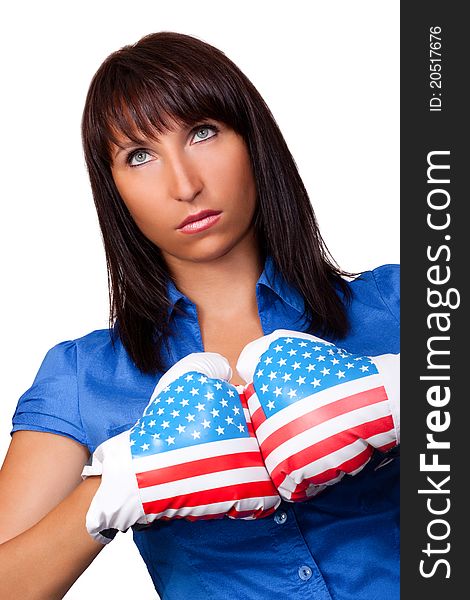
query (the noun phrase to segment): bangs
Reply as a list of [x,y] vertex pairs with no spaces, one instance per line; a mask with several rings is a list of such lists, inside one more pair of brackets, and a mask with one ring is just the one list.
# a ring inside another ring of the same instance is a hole
[[146,139],[155,139],[179,126],[189,126],[204,118],[215,117],[214,111],[207,110],[203,100],[199,106],[185,104],[184,100],[177,103],[168,101],[167,90],[153,86],[142,86],[142,82],[137,81],[134,89],[129,89],[129,81],[126,81],[126,89],[115,89],[112,97],[103,108],[100,119],[102,136],[108,141],[108,145],[122,143],[122,137],[137,143],[141,143]]
[[96,74],[90,88],[86,111],[89,125],[88,132],[95,138],[92,144],[102,161],[111,162],[111,145],[121,145],[123,137],[139,145],[146,139],[155,139],[179,126],[189,127],[204,119],[212,118],[223,122],[243,136],[246,116],[240,94],[236,94],[235,83],[225,69],[224,75],[217,64],[212,64],[196,53],[178,57],[135,55],[136,47],[132,48],[132,61],[126,53],[126,47],[109,57]]

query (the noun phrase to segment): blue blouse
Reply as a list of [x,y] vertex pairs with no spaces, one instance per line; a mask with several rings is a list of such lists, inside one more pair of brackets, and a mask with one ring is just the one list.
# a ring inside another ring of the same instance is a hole
[[[182,519],[157,523],[151,528],[134,532],[134,539],[162,600],[217,600],[232,599],[266,600],[272,596],[279,600],[307,599],[324,600],[399,600],[399,459],[388,461],[377,451],[366,467],[356,476],[346,478],[310,501],[294,504],[283,502],[273,516],[253,521],[226,519],[190,522]],[[60,343],[49,350],[30,389],[20,398],[14,415],[12,432],[19,430],[45,431],[67,436],[88,447],[91,453],[104,440],[130,428],[141,415],[160,376],[143,375],[134,365],[118,339],[113,349],[108,330],[98,330],[78,339]],[[399,265],[383,265],[350,282],[353,298],[348,310],[352,331],[339,345],[350,352],[371,355],[399,352]],[[302,319],[304,303],[300,294],[275,271],[272,259],[268,256],[256,287],[259,316],[264,335],[280,328],[302,331],[308,326]],[[195,305],[169,281],[168,291],[172,304],[170,315],[174,333],[164,354],[168,367],[190,353],[204,351]],[[173,311],[175,304],[184,309],[184,315]]]

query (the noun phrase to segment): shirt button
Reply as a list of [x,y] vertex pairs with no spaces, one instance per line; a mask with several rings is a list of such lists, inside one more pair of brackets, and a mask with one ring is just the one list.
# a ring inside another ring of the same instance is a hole
[[284,524],[287,520],[287,513],[284,511],[280,511],[276,513],[274,517],[274,521],[278,524]]
[[312,569],[306,565],[302,565],[298,570],[298,574],[300,579],[304,581],[305,581],[309,580],[312,576]]

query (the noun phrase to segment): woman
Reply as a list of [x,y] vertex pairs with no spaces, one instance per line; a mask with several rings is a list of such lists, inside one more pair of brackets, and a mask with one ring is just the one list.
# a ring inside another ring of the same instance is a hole
[[[110,330],[92,332],[83,338],[59,344],[49,351],[31,389],[21,397],[13,419],[13,438],[2,472],[2,543],[0,553],[2,596],[60,598],[103,547],[86,533],[84,518],[101,481],[92,476],[77,486],[84,463],[102,442],[129,429],[143,412],[157,380],[175,363],[193,352],[217,352],[226,357],[233,371],[232,384],[245,384],[236,371],[237,358],[248,343],[279,328],[315,334],[358,354],[373,355],[398,351],[399,336],[397,319],[398,273],[393,266],[380,267],[349,283],[342,278],[349,275],[334,265],[321,238],[309,200],[293,160],[267,106],[247,78],[219,50],[188,36],[162,31],[110,55],[91,82],[83,117],[83,144],[106,252],[110,286]],[[359,476],[348,478],[308,503],[282,504],[272,517],[250,521],[222,519],[206,521],[170,520],[133,535],[161,598],[233,598],[297,597],[386,599],[398,597],[398,484],[397,461],[381,466],[382,456],[376,455]],[[34,580],[34,594],[27,586]]]

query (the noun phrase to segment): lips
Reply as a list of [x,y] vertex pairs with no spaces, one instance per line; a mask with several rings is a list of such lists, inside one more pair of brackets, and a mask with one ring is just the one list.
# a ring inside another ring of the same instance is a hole
[[204,210],[189,216],[180,223],[177,229],[181,229],[186,225],[193,222],[198,221],[204,218],[211,216],[220,214],[223,211],[209,210]]

